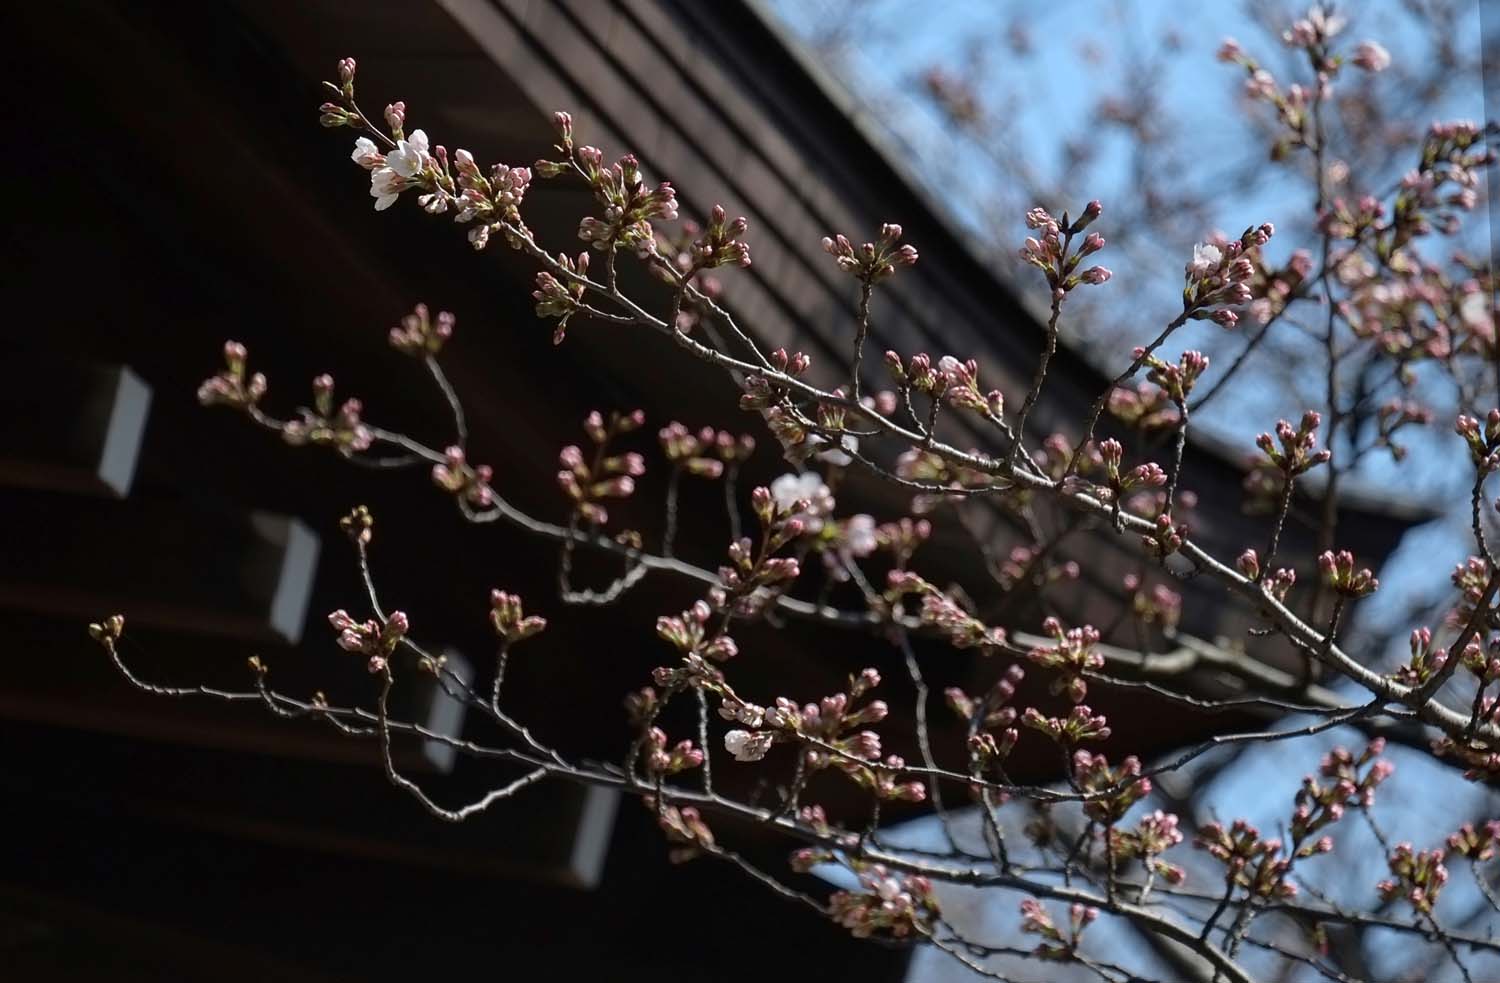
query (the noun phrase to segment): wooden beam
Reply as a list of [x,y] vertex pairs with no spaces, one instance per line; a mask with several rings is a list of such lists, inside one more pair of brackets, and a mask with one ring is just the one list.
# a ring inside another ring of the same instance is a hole
[[[14,775],[18,784],[34,791],[35,808],[123,816],[316,850],[493,876],[520,875],[581,889],[597,887],[613,830],[618,794],[557,780],[536,783],[469,820],[452,826],[437,822],[407,794],[384,780],[373,741],[361,742],[367,759],[344,765],[217,750],[176,747],[121,738],[105,739],[69,730],[0,722],[0,738],[25,736],[37,749]],[[446,806],[468,802],[521,773],[514,767],[465,758],[451,777],[423,776],[420,784]]]
[[12,486],[48,489],[123,498],[130,492],[152,397],[151,388],[127,366],[43,361],[27,358],[8,359],[0,373],[0,414],[7,421],[5,439],[0,444],[0,483]]
[[0,606],[69,617],[94,618],[117,611],[128,611],[139,624],[294,645],[301,638],[320,550],[319,537],[295,518],[264,512],[241,512],[160,502],[108,502],[52,493],[7,491],[0,494],[0,515],[6,516],[6,548],[0,556]]

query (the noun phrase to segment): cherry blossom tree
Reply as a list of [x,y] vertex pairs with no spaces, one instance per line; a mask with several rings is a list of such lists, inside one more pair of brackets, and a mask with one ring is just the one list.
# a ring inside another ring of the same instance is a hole
[[[198,394],[298,448],[326,448],[377,473],[419,470],[475,529],[498,522],[557,546],[558,596],[521,598],[500,583],[487,599],[496,648],[492,674],[477,683],[452,670],[380,584],[375,516],[359,506],[341,520],[366,590],[329,616],[330,648],[358,657],[375,684],[367,705],[277,689],[268,662],[254,657],[246,689],[167,685],[141,678],[124,657],[120,614],[89,629],[128,682],[155,694],[257,703],[281,717],[307,717],[376,744],[388,779],[441,821],[462,822],[548,779],[602,786],[635,796],[651,811],[678,860],[713,859],[861,938],[931,947],[986,978],[1149,979],[1109,926],[1124,926],[1170,957],[1174,975],[1246,983],[1271,964],[1273,977],[1386,978],[1335,943],[1343,930],[1381,930],[1430,955],[1432,971],[1474,979],[1472,965],[1497,966],[1492,878],[1500,818],[1386,832],[1380,791],[1392,775],[1391,742],[1483,785],[1500,778],[1500,571],[1485,480],[1500,467],[1500,417],[1492,273],[1444,245],[1474,206],[1496,128],[1465,122],[1432,122],[1406,151],[1410,169],[1384,193],[1339,194],[1327,117],[1349,79],[1389,69],[1391,57],[1377,41],[1347,38],[1340,15],[1320,4],[1282,28],[1301,80],[1273,76],[1254,52],[1226,40],[1220,58],[1243,79],[1280,153],[1314,176],[1306,242],[1283,263],[1268,258],[1273,224],[1252,220],[1237,236],[1208,235],[1158,274],[1181,298],[1152,334],[1118,350],[1108,387],[1077,411],[1077,433],[1038,438],[1028,423],[1050,380],[1061,328],[1083,298],[1119,288],[1107,265],[1111,210],[1096,200],[1060,214],[1039,205],[1017,216],[1014,237],[1049,317],[1029,388],[1009,401],[967,353],[869,350],[883,285],[921,259],[894,221],[865,239],[831,230],[822,247],[859,293],[840,383],[821,385],[806,353],[765,349],[720,301],[723,277],[751,264],[751,229],[717,205],[700,222],[680,221],[674,186],[648,177],[629,152],[611,162],[559,111],[549,156],[529,165],[489,164],[430,139],[398,100],[372,118],[355,98],[356,61],[342,59],[320,112],[323,126],[356,135],[351,155],[379,212],[407,202],[462,227],[474,251],[512,249],[536,264],[534,307],[559,344],[585,344],[594,328],[663,339],[699,361],[703,384],[730,387],[747,415],[744,434],[655,420],[627,407],[599,408],[556,458],[560,522],[516,508],[505,489],[516,477],[471,458],[463,402],[441,365],[458,319],[420,305],[387,334],[447,400],[449,438],[434,443],[381,427],[326,374],[313,379],[311,405],[273,412],[271,385],[235,341]],[[1432,393],[1462,408],[1450,425],[1468,449],[1473,555],[1453,572],[1446,611],[1410,632],[1409,661],[1386,672],[1379,640],[1348,635],[1350,612],[1381,587],[1373,571],[1339,540],[1335,507],[1341,448],[1356,432],[1341,362],[1386,375],[1399,396],[1378,411],[1378,441],[1394,453],[1396,432],[1432,423]],[[1265,425],[1246,493],[1263,507],[1263,537],[1217,556],[1194,537],[1193,496],[1181,483],[1192,412],[1226,373],[1200,350],[1173,350],[1174,335],[1194,321],[1233,331],[1295,315],[1325,322],[1331,405]],[[635,693],[587,694],[624,707],[635,736],[610,764],[575,758],[539,739],[504,696],[512,653],[546,647],[549,615],[615,602],[650,578],[678,578],[700,592],[687,610],[662,610],[654,627],[662,662]],[[990,566],[1003,589],[1077,590],[1078,568],[1049,561],[1049,539],[1086,523],[1131,543],[1141,559],[1114,624],[1016,623],[982,617],[961,589],[926,573],[934,529],[981,503],[1020,515],[1036,536]],[[1364,732],[1359,746],[1306,754],[1305,776],[1263,793],[1280,803],[1274,831],[1243,817],[1182,815],[1168,786],[1212,752],[1280,743],[1296,747],[1333,732]],[[750,690],[735,669],[757,655],[748,639],[809,626],[847,631],[852,643],[895,651],[904,681],[866,667],[834,694]],[[1265,728],[1225,732],[1160,762],[1102,747],[1113,732],[1101,695],[1145,690],[1193,711],[1254,711]],[[1257,619],[1249,636],[1162,668],[1144,638],[1176,639],[1180,578],[1212,583],[1225,604],[1245,604]],[[494,789],[468,804],[446,805],[400,768],[392,746],[403,740],[439,741],[496,769]],[[390,712],[392,691],[422,676],[488,719],[506,739],[488,744],[437,733]],[[597,206],[577,224],[578,254],[542,243],[525,218],[533,181],[577,182]],[[726,530],[721,542],[675,542],[681,482],[722,483]],[[884,522],[839,508],[838,477],[863,470],[904,491],[910,513]],[[1317,566],[1298,570],[1280,541],[1298,489],[1312,483],[1324,498]],[[667,473],[664,535],[653,543],[612,516],[649,468]],[[1352,907],[1324,881],[1329,858],[1362,848],[1355,826],[1372,830],[1385,875],[1358,886]],[[945,889],[979,890],[1015,912],[1003,937],[977,937],[945,913]],[[941,849],[900,847],[881,826],[881,804],[928,803],[945,830]],[[931,692],[916,641],[979,660],[981,685]],[[1464,866],[1483,895],[1485,930],[1453,922],[1448,872]],[[785,866],[756,864],[735,843],[751,827],[784,838]],[[1055,757],[1057,782],[1034,786],[1011,780],[1008,763],[1018,754]],[[817,800],[815,775],[849,783],[867,809],[848,816]],[[760,769],[774,796],[727,795],[713,778],[727,769]],[[916,761],[891,753],[892,701],[909,697]],[[764,477],[745,472],[756,442],[770,437],[791,469]],[[1241,697],[1195,696],[1191,676],[1202,667],[1238,680]],[[950,713],[966,739],[951,757],[931,741],[929,714]],[[1308,666],[1301,678],[1282,678],[1259,656],[1272,645],[1291,646]],[[622,572],[610,581],[583,583],[573,561],[585,553],[608,558]],[[637,265],[665,285],[657,294],[627,292],[619,268]],[[837,890],[808,874],[843,872]],[[1151,440],[1103,437],[1101,427]]]

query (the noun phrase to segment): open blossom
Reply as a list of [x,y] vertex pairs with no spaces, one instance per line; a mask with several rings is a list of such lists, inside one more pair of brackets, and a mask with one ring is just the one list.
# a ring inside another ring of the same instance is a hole
[[867,938],[878,933],[902,939],[918,931],[930,933],[930,925],[939,913],[939,906],[933,894],[931,884],[926,878],[889,871],[883,866],[871,865],[857,868],[860,884],[859,891],[836,891],[829,899],[830,915],[857,938]]
[[737,729],[726,732],[724,740],[725,748],[740,762],[753,762],[763,759],[773,743],[773,734],[769,732],[751,732]]
[[1334,12],[1332,5],[1326,7],[1315,3],[1302,18],[1295,21],[1282,35],[1283,41],[1290,47],[1302,48],[1312,46],[1327,41],[1340,33],[1347,23],[1347,18]]
[[809,531],[814,532],[821,528],[821,520],[832,513],[834,506],[834,499],[829,489],[816,472],[806,472],[799,474],[784,474],[773,481],[769,490],[778,510],[789,511],[795,508],[800,501],[806,503],[806,510],[800,513]]
[[879,545],[876,532],[876,525],[873,517],[866,514],[859,514],[850,518],[845,525],[844,533],[848,550],[854,557],[866,557],[873,553]]
[[384,163],[384,156],[379,153],[377,148],[373,141],[366,137],[359,137],[355,142],[354,148],[351,154],[351,160],[368,170],[372,170]]
[[[374,207],[378,211],[382,211],[394,204],[402,190],[421,177],[429,160],[427,138],[424,131],[417,129],[407,138],[398,141],[396,149],[384,158],[384,164],[371,170],[371,196],[376,199]],[[360,154],[365,148],[357,140],[355,153]],[[354,156],[355,160],[366,166],[360,156]],[[373,151],[374,144],[364,140]]]
[[1372,73],[1378,73],[1388,68],[1391,62],[1391,57],[1388,51],[1377,42],[1368,40],[1358,44],[1351,59],[1352,63],[1363,69]]
[[402,178],[411,179],[419,177],[425,168],[428,158],[428,140],[424,130],[416,129],[408,138],[397,141],[396,149],[386,157],[386,164]]
[[1196,278],[1204,276],[1217,270],[1222,262],[1222,252],[1218,247],[1210,243],[1200,243],[1194,246],[1193,258],[1187,266],[1187,272],[1190,277]]
[[379,167],[371,172],[371,183],[370,194],[375,200],[374,208],[378,211],[382,211],[390,207],[398,198],[405,185],[401,178],[390,167]]
[[493,502],[493,491],[489,485],[494,473],[488,465],[469,465],[463,448],[452,446],[445,450],[444,462],[434,465],[431,472],[432,479],[439,487],[462,498],[470,505],[477,508],[488,508]]

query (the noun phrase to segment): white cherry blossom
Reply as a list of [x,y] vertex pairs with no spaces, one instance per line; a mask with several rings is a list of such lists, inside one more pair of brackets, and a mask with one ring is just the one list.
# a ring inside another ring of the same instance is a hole
[[791,510],[798,501],[805,501],[808,505],[807,509],[797,514],[802,518],[811,533],[821,529],[821,520],[832,514],[835,504],[833,496],[819,474],[815,472],[804,472],[800,474],[785,474],[774,480],[770,486],[770,491],[778,509]]
[[845,527],[845,538],[848,551],[853,557],[867,557],[877,549],[876,527],[875,519],[868,514],[857,514],[848,520]]
[[384,158],[379,152],[375,143],[367,137],[361,137],[356,140],[351,156],[351,160],[368,170],[372,170],[384,162]]
[[1200,243],[1195,245],[1192,259],[1187,267],[1188,275],[1195,278],[1201,277],[1218,269],[1222,260],[1222,252],[1218,247],[1210,243]]
[[389,166],[381,166],[371,171],[371,196],[376,199],[374,205],[375,210],[382,211],[390,207],[397,199],[405,186],[404,180]]
[[751,732],[737,729],[726,732],[724,740],[725,748],[740,762],[753,762],[763,759],[773,743],[773,735],[769,732]]
[[405,139],[397,141],[397,146],[386,158],[387,165],[400,176],[409,180],[419,177],[425,169],[428,159],[428,140],[424,130],[417,129]]

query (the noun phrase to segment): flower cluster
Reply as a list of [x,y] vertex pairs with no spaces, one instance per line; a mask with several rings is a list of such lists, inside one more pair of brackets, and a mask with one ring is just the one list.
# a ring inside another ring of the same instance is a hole
[[1492,637],[1487,645],[1478,637],[1470,639],[1460,657],[1460,664],[1475,677],[1482,690],[1500,678],[1500,637]]
[[[739,403],[741,410],[760,411],[767,427],[782,445],[785,458],[799,467],[829,441],[811,431],[815,424],[790,400],[790,387],[766,375],[753,373],[745,377]],[[794,379],[804,374],[811,365],[811,358],[802,352],[788,354],[785,349],[776,349],[767,358],[771,370]]]
[[1152,555],[1158,558],[1163,558],[1176,552],[1182,547],[1188,532],[1188,524],[1175,522],[1169,512],[1163,511],[1156,517],[1152,531],[1140,537],[1143,547]]
[[1425,626],[1411,631],[1409,642],[1411,657],[1406,664],[1398,668],[1394,675],[1398,681],[1410,686],[1419,686],[1425,683],[1439,672],[1447,662],[1448,656],[1447,648],[1439,644],[1435,645],[1431,629]]
[[727,731],[724,738],[725,749],[739,762],[754,762],[763,759],[775,741],[774,731],[757,731],[753,732],[740,729]]
[[867,938],[878,934],[896,938],[906,938],[914,933],[927,934],[939,915],[939,907],[930,882],[923,877],[890,871],[885,866],[856,863],[855,868],[862,891],[835,891],[829,898],[830,914],[837,923],[846,928],[857,938]]
[[1179,420],[1179,414],[1164,389],[1143,381],[1135,388],[1120,386],[1112,389],[1108,395],[1107,407],[1110,413],[1123,424],[1144,434],[1175,428]]
[[674,848],[668,855],[672,863],[679,863],[693,859],[705,851],[713,851],[716,847],[714,835],[696,808],[689,806],[681,807],[665,804],[658,808],[653,797],[646,797],[643,801],[647,807],[656,811],[658,815],[658,823]]
[[[1460,213],[1472,210],[1476,204],[1482,169],[1495,163],[1495,150],[1482,146],[1485,130],[1469,120],[1432,124],[1426,136],[1417,168],[1404,175],[1394,203],[1388,250],[1393,251],[1410,239],[1428,233],[1434,223],[1446,234],[1457,232]],[[1456,189],[1443,194],[1451,186]]]
[[[408,188],[421,191],[418,202],[429,214],[455,213],[455,221],[472,224],[467,237],[476,250],[484,248],[494,230],[503,230],[512,245],[518,245],[525,230],[518,211],[532,177],[530,168],[496,164],[485,174],[469,152],[458,148],[450,159],[445,147],[431,145],[424,130],[405,131],[406,105],[399,101],[387,105],[383,117],[390,136],[377,130],[354,103],[353,59],[343,59],[339,64],[340,83],[324,82],[337,101],[323,104],[320,118],[324,126],[362,128],[378,137],[389,149],[385,153],[368,135],[357,138],[350,159],[370,173],[370,191],[376,210],[387,210]],[[559,126],[567,114],[556,114],[553,122]]]
[[204,406],[223,405],[238,409],[248,409],[254,407],[265,393],[267,386],[266,376],[258,372],[247,377],[246,372],[247,351],[244,345],[234,341],[227,341],[223,349],[226,366],[225,370],[203,382],[198,388],[197,399]]
[[1051,916],[1039,901],[1029,898],[1020,901],[1020,910],[1022,917],[1021,931],[1025,934],[1040,936],[1042,940],[1033,953],[1042,960],[1057,961],[1070,961],[1076,957],[1086,928],[1097,919],[1099,912],[1097,908],[1075,903],[1069,908],[1069,931],[1066,936],[1057,926]]
[[1142,818],[1134,830],[1121,830],[1111,825],[1107,831],[1111,853],[1116,860],[1139,859],[1150,877],[1160,876],[1172,885],[1181,884],[1186,877],[1184,868],[1159,859],[1167,850],[1181,843],[1184,839],[1177,816],[1158,809]]
[[1019,252],[1022,260],[1041,269],[1052,289],[1054,301],[1060,300],[1061,296],[1081,284],[1101,285],[1113,276],[1110,270],[1101,266],[1093,266],[1078,273],[1080,261],[1105,247],[1105,239],[1096,232],[1088,234],[1075,250],[1070,248],[1073,238],[1083,232],[1102,212],[1102,203],[1091,200],[1077,221],[1070,222],[1066,211],[1058,221],[1039,205],[1028,211],[1025,218],[1027,227],[1037,231],[1039,237],[1028,237]]
[[1295,571],[1287,568],[1278,568],[1268,579],[1263,586],[1270,596],[1280,602],[1284,602],[1291,588],[1295,585],[1296,577]]
[[[1009,755],[1019,739],[1019,732],[1014,726],[1018,716],[1016,707],[1009,705],[1026,673],[1021,666],[1012,663],[980,699],[976,700],[956,686],[945,690],[945,702],[971,732],[968,744],[971,758],[980,768],[1003,762]],[[1000,731],[998,738],[989,731]]]
[[1305,16],[1294,21],[1291,26],[1282,32],[1282,40],[1289,47],[1303,49],[1316,49],[1324,46],[1346,26],[1348,20],[1341,15],[1334,13],[1332,5],[1315,4],[1307,12]]
[[556,317],[558,321],[553,333],[553,344],[559,344],[565,339],[568,322],[580,308],[586,288],[582,280],[587,274],[589,266],[589,253],[579,253],[576,261],[563,253],[556,255],[556,262],[563,274],[562,281],[545,270],[537,273],[535,280],[536,288],[532,294],[535,304],[534,310],[539,318]]
[[1315,451],[1318,429],[1321,423],[1321,415],[1315,411],[1309,410],[1304,413],[1297,430],[1287,420],[1278,420],[1275,429],[1275,441],[1270,433],[1261,433],[1256,439],[1256,445],[1266,456],[1272,466],[1281,472],[1285,478],[1296,477],[1331,459],[1331,452],[1326,449]]
[[1460,761],[1466,766],[1464,777],[1469,781],[1491,780],[1500,775],[1500,751],[1496,751],[1481,739],[1468,739],[1460,741],[1446,736],[1433,741],[1431,746],[1433,753],[1439,757],[1451,757]]
[[125,620],[123,615],[115,614],[100,622],[90,623],[88,627],[88,633],[93,640],[102,644],[112,645],[118,642],[122,635]]
[[1149,462],[1138,465],[1127,471],[1122,471],[1123,448],[1119,441],[1109,438],[1097,443],[1096,447],[1104,473],[1105,484],[1099,487],[1100,499],[1107,502],[1120,503],[1127,494],[1139,489],[1163,486],[1167,483],[1168,475],[1157,463]]
[[591,412],[584,421],[584,430],[596,449],[589,461],[578,445],[569,445],[560,452],[557,484],[572,505],[576,516],[593,525],[604,525],[608,520],[608,512],[602,501],[628,498],[635,492],[635,479],[645,472],[644,458],[635,452],[613,455],[608,453],[608,445],[615,437],[635,431],[644,424],[644,412],[638,410],[627,414],[612,411],[607,419],[597,411]]
[[1080,704],[1074,707],[1066,718],[1047,717],[1033,707],[1027,708],[1022,716],[1023,724],[1046,735],[1053,741],[1066,747],[1073,747],[1086,741],[1095,740],[1099,741],[1106,740],[1112,733],[1104,716],[1095,714],[1089,706]]
[[716,203],[712,208],[709,221],[701,236],[692,243],[691,253],[693,269],[709,269],[732,264],[747,269],[751,264],[749,247],[741,238],[747,230],[747,220],[742,216],[730,221],[723,207]]
[[1326,235],[1334,239],[1360,240],[1371,230],[1377,229],[1385,215],[1385,205],[1373,195],[1364,195],[1352,204],[1338,196],[1319,214],[1318,227]]
[[400,325],[390,329],[388,337],[390,345],[396,350],[414,357],[432,356],[437,354],[451,337],[456,320],[452,313],[444,311],[438,313],[434,322],[426,305],[418,303],[412,313],[403,317]]
[[1442,848],[1415,852],[1411,844],[1403,842],[1397,845],[1387,859],[1392,878],[1379,882],[1377,888],[1383,901],[1390,901],[1400,898],[1405,900],[1418,912],[1430,915],[1448,878],[1448,872],[1444,864],[1447,852]]
[[[712,479],[722,475],[726,458],[732,460],[737,457],[740,445],[731,434],[705,426],[695,434],[679,422],[673,421],[659,431],[658,436],[665,456],[674,467],[692,475]],[[753,438],[745,437],[743,441],[749,441],[749,447],[754,448]]]
[[373,441],[373,436],[368,426],[362,422],[362,401],[353,398],[347,399],[334,410],[334,378],[326,373],[313,379],[314,407],[299,407],[300,419],[286,421],[281,428],[282,437],[289,445],[298,446],[307,444],[329,446],[346,458],[367,449]]
[[[762,375],[753,374],[746,377],[744,389],[739,401],[740,408],[746,410],[763,410],[771,408],[786,396],[787,388],[776,384]],[[767,358],[773,370],[793,378],[801,377],[811,366],[811,357],[801,352],[789,353],[783,348],[774,350]]]
[[669,738],[660,727],[652,727],[647,731],[644,757],[647,774],[653,778],[675,774],[703,766],[704,752],[694,746],[691,740],[683,740],[668,749]]
[[725,747],[739,761],[758,761],[777,741],[803,744],[802,764],[810,772],[833,767],[884,799],[923,801],[927,789],[919,782],[899,782],[899,776],[906,763],[896,754],[882,758],[880,735],[863,727],[883,721],[889,712],[886,702],[877,699],[857,706],[880,681],[879,673],[871,667],[849,678],[847,690],[801,706],[789,699],[779,696],[771,706],[762,708],[727,695],[719,707],[720,716],[747,724],[756,730],[730,730],[725,737]]
[[1106,826],[1111,826],[1121,820],[1131,807],[1151,792],[1152,784],[1149,779],[1139,777],[1142,765],[1136,756],[1125,757],[1118,766],[1111,767],[1104,756],[1079,749],[1074,752],[1072,762],[1072,782],[1078,790],[1089,795],[1083,806],[1085,814],[1092,820]]
[[[957,492],[968,489],[983,488],[994,484],[995,479],[982,471],[952,464],[936,453],[913,447],[902,452],[896,461],[895,472],[901,478],[930,485],[942,486]],[[911,507],[912,514],[924,514],[930,512],[943,502],[957,498],[939,492],[914,496]]]
[[[575,165],[588,184],[597,202],[604,207],[603,218],[585,217],[580,223],[577,236],[597,250],[630,249],[646,256],[655,250],[655,236],[651,220],[671,221],[677,218],[676,194],[670,182],[662,181],[653,188],[648,186],[641,173],[638,159],[632,154],[625,154],[612,165],[604,166],[602,152],[590,145],[576,150]],[[571,134],[571,119],[567,130]]]
[[1206,242],[1195,245],[1192,258],[1185,266],[1184,310],[1195,320],[1212,320],[1226,328],[1236,326],[1239,315],[1225,307],[1245,304],[1252,299],[1251,281],[1257,272],[1251,254],[1265,244],[1275,232],[1270,222],[1246,230],[1239,239],[1220,242]]
[[347,652],[366,655],[368,659],[367,667],[371,673],[379,673],[386,668],[388,659],[409,631],[408,617],[401,611],[392,612],[383,622],[371,619],[364,622],[356,622],[344,609],[333,611],[328,617],[329,624],[339,633],[337,644]]
[[944,400],[956,407],[972,410],[993,419],[999,419],[1003,413],[1004,398],[999,389],[983,392],[978,381],[978,363],[975,359],[961,360],[951,355],[941,356],[935,367],[930,355],[923,353],[914,354],[904,363],[898,352],[887,350],[883,356],[886,368],[901,393],[908,397],[913,392],[923,393],[935,400]]
[[492,468],[487,465],[471,465],[463,448],[451,445],[445,450],[444,461],[433,466],[431,474],[433,481],[441,488],[473,507],[483,509],[493,504],[493,491],[490,484],[493,476]]
[[1126,575],[1123,580],[1124,589],[1128,592],[1131,614],[1142,625],[1159,624],[1167,633],[1176,628],[1181,616],[1182,595],[1163,584],[1157,584],[1147,590],[1139,575],[1132,573]]
[[1455,424],[1455,430],[1467,443],[1475,466],[1484,474],[1500,469],[1500,408],[1490,410],[1482,426],[1476,418],[1466,415],[1460,415]]
[[1049,616],[1044,623],[1044,631],[1055,639],[1053,644],[1033,647],[1027,656],[1031,661],[1045,668],[1059,671],[1059,675],[1051,684],[1049,691],[1054,694],[1065,692],[1073,703],[1081,703],[1088,693],[1084,673],[1104,668],[1105,659],[1094,647],[1100,640],[1100,632],[1090,625],[1065,630],[1057,618]]
[[1460,624],[1468,622],[1472,617],[1475,609],[1483,599],[1492,571],[1487,560],[1479,556],[1469,556],[1465,562],[1456,565],[1451,575],[1451,582],[1460,593],[1460,598],[1454,612],[1454,620]]
[[[472,224],[466,237],[476,251],[485,248],[493,231],[504,229],[511,245],[519,245],[516,233],[504,228],[524,229],[519,210],[532,178],[530,169],[497,163],[485,174],[467,150],[457,149],[454,155],[453,168],[457,173],[456,185],[460,193],[454,205],[456,222]],[[439,193],[418,200],[430,212],[443,212],[446,198]],[[444,183],[454,181],[449,175],[443,174]]]
[[538,634],[546,628],[547,620],[540,616],[525,616],[521,596],[498,590],[492,590],[490,597],[490,622],[497,635],[508,643],[518,642]]
[[[1384,738],[1375,738],[1358,757],[1342,747],[1336,747],[1322,758],[1317,776],[1306,775],[1295,797],[1291,825],[1291,833],[1294,844],[1301,844],[1309,837],[1342,818],[1347,807],[1367,809],[1373,804],[1376,788],[1394,772],[1394,765],[1379,757],[1385,749]],[[1304,844],[1298,848],[1297,857],[1306,856],[1316,852],[1327,852],[1327,846],[1319,850]]]
[[1003,628],[987,626],[960,606],[958,602],[916,574],[894,569],[888,576],[888,586],[895,597],[915,593],[921,596],[920,619],[923,625],[933,629],[957,649],[977,648],[984,654],[992,654],[1006,644],[1006,633]]
[[[882,700],[873,700],[856,710],[853,705],[861,700],[882,681],[878,671],[868,667],[848,679],[847,691],[824,697],[818,704],[808,703],[799,710],[793,702],[785,698],[777,698],[773,707],[767,709],[765,720],[767,726],[834,742],[853,729],[884,720],[890,709]],[[880,754],[879,736],[867,732],[858,735],[846,750],[858,757],[874,761]]]
[[1285,266],[1278,268],[1273,268],[1266,264],[1261,256],[1255,257],[1257,272],[1251,286],[1254,298],[1249,305],[1249,314],[1257,324],[1264,325],[1283,312],[1305,287],[1313,266],[1311,254],[1305,249],[1296,249],[1290,256]]
[[356,546],[366,546],[372,541],[374,518],[367,506],[360,505],[355,507],[338,521],[340,528]]
[[1246,73],[1245,92],[1249,99],[1269,103],[1274,109],[1283,128],[1272,145],[1271,158],[1277,161],[1284,160],[1295,146],[1313,146],[1316,142],[1310,131],[1312,103],[1326,95],[1328,83],[1340,62],[1327,54],[1327,41],[1343,27],[1343,18],[1327,14],[1322,8],[1314,7],[1306,17],[1296,22],[1282,37],[1289,46],[1304,50],[1319,74],[1320,84],[1312,91],[1294,82],[1283,91],[1272,74],[1244,52],[1234,39],[1226,37],[1218,50],[1218,60],[1240,65]]
[[730,544],[728,551],[729,563],[718,568],[719,583],[709,591],[709,599],[716,610],[728,611],[737,616],[749,617],[758,613],[782,590],[793,584],[802,572],[797,558],[774,556],[776,552],[805,535],[809,521],[803,517],[811,506],[807,499],[795,498],[782,504],[768,487],[756,487],[751,494],[751,505],[762,530],[759,549],[749,537],[743,537]]
[[[1448,360],[1466,350],[1493,358],[1495,337],[1492,310],[1486,298],[1490,295],[1494,280],[1456,260],[1453,274],[1431,263],[1420,261],[1408,247],[1377,266],[1361,253],[1353,253],[1339,265],[1339,278],[1349,286],[1348,296],[1339,302],[1337,309],[1357,337],[1373,341],[1380,353],[1396,365],[1400,382],[1410,387],[1416,380],[1413,366],[1424,360]],[[1393,231],[1374,246],[1377,256],[1397,234]]]
[[865,243],[856,248],[843,234],[822,238],[822,248],[835,258],[840,268],[867,284],[873,284],[894,275],[897,267],[914,265],[918,258],[918,251],[911,244],[897,245],[903,234],[901,225],[887,223],[882,226],[879,241]]
[[1176,364],[1166,362],[1148,354],[1144,348],[1136,348],[1133,354],[1135,358],[1142,360],[1142,364],[1149,369],[1148,380],[1161,388],[1169,399],[1180,407],[1186,401],[1198,379],[1208,367],[1209,359],[1199,351],[1193,350],[1184,351]]
[[1489,860],[1496,856],[1497,845],[1500,841],[1500,820],[1491,820],[1482,824],[1476,829],[1473,823],[1465,823],[1454,833],[1447,838],[1447,851],[1476,863]]
[[1291,897],[1297,894],[1297,886],[1288,880],[1293,860],[1282,856],[1283,844],[1279,838],[1261,839],[1258,829],[1243,819],[1235,819],[1227,832],[1219,822],[1212,822],[1202,827],[1194,844],[1225,865],[1227,882],[1245,888],[1254,898],[1271,899]]
[[658,636],[672,645],[685,657],[700,656],[715,662],[726,662],[739,653],[737,647],[731,636],[710,630],[709,623],[712,612],[707,602],[699,600],[679,616],[663,616],[657,619],[656,628]]
[[[352,160],[370,172],[370,194],[374,201],[374,210],[383,211],[395,203],[403,191],[414,185],[420,186],[431,162],[428,137],[422,129],[416,129],[409,137],[397,136],[394,147],[389,154],[381,154],[373,141],[367,137],[358,137],[350,156]],[[404,103],[398,102],[387,108],[387,118],[395,132],[401,133],[401,123],[393,122],[398,119],[404,121]]]
[[1014,725],[1018,715],[1015,707],[1008,705],[1015,695],[1015,688],[1024,677],[1024,670],[1018,665],[1011,665],[980,700],[975,700],[957,686],[945,690],[946,703],[969,729],[968,748],[975,776],[981,775],[986,768],[1003,764],[1019,740],[1019,731]]
[[1325,584],[1341,596],[1353,599],[1363,597],[1375,592],[1379,586],[1379,581],[1368,568],[1355,569],[1355,560],[1351,551],[1343,550],[1338,552],[1326,551],[1319,555],[1318,562]]

